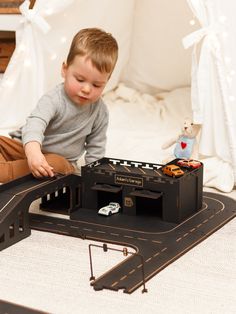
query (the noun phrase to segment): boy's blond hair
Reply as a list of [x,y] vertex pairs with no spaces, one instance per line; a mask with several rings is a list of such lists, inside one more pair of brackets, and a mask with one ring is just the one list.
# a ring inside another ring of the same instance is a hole
[[87,28],[79,31],[74,37],[72,41],[69,53],[67,57],[67,65],[69,66],[73,61],[76,56],[86,56],[90,58],[93,64],[100,72],[104,73],[109,73],[111,74],[115,66],[118,56],[118,45],[116,40],[111,34],[106,32],[101,29],[95,28]]

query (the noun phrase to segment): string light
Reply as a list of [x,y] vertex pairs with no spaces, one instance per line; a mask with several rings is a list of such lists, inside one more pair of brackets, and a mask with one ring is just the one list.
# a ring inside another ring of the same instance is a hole
[[26,48],[24,44],[20,44],[18,49],[20,52],[24,52],[26,49]]
[[62,36],[60,40],[62,42],[60,43],[65,43],[67,40],[68,39],[64,36]]
[[196,21],[193,19],[192,18],[189,22],[190,25],[192,26],[196,24]]
[[28,67],[31,66],[31,60],[30,59],[26,59],[24,62],[24,66]]
[[53,14],[53,12],[52,8],[47,8],[45,11],[46,15],[48,15],[48,16]]
[[55,54],[53,54],[50,56],[50,60],[52,60],[52,61],[56,59],[57,58],[57,54],[53,53]]

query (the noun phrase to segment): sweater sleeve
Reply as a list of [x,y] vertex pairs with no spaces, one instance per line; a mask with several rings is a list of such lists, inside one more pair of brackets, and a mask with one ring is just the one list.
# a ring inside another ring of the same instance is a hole
[[108,124],[109,120],[109,115],[108,110],[106,106],[103,102],[101,102],[101,106],[96,118],[91,132],[86,138],[86,143],[85,150],[86,148],[85,161],[86,163],[90,163],[94,161],[104,157],[107,137],[106,133],[107,133]]
[[22,128],[22,139],[23,145],[24,145],[29,142],[34,141],[40,142],[41,146],[44,139],[44,133],[46,128],[55,115],[57,110],[56,103],[49,95],[44,95],[39,101],[36,107],[29,116],[26,121],[26,123]]

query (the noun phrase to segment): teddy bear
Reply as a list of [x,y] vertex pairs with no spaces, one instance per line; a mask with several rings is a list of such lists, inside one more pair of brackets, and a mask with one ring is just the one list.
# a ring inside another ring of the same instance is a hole
[[185,118],[184,121],[181,133],[176,137],[169,140],[165,143],[162,145],[162,149],[166,149],[170,147],[175,144],[176,144],[174,148],[174,154],[175,158],[186,159],[198,159],[198,149],[197,136],[200,130],[201,126],[201,125],[193,123],[192,119],[188,118]]

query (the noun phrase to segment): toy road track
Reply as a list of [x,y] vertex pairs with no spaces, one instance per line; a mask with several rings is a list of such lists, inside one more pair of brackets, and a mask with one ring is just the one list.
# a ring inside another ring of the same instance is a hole
[[[137,254],[127,257],[124,261],[91,282],[95,290],[108,289],[117,291],[123,288],[125,293],[131,293],[143,285],[142,267],[144,267],[144,280],[147,281],[171,263],[221,227],[236,216],[236,202],[229,198],[221,195],[210,193],[204,193],[203,208],[194,215],[178,225],[170,224],[165,227],[154,220],[154,224],[144,224],[144,217],[133,217],[129,220],[127,216],[117,214],[110,217],[101,217],[89,210],[81,208],[69,220],[34,214],[30,214],[30,225],[33,229],[51,232],[78,237],[84,234],[84,238],[107,243],[112,243],[135,248]],[[101,254],[110,254],[104,253],[101,250]],[[161,231],[158,231],[159,225]]]
[[[108,254],[109,248],[106,243],[111,243],[134,248],[136,253],[130,255],[120,264],[98,277],[91,276],[91,284],[95,290],[108,289],[117,291],[122,288],[125,293],[131,293],[179,257],[220,228],[236,216],[236,204],[234,200],[220,194],[204,193],[202,206],[188,218],[179,223],[168,222],[158,216],[148,216],[144,214],[149,209],[147,203],[142,204],[141,214],[135,215],[126,215],[122,212],[107,217],[98,215],[97,210],[84,206],[82,209],[81,192],[84,188],[81,176],[71,174],[50,179],[38,180],[29,175],[0,186],[0,251],[30,235],[31,228],[38,230],[56,233],[75,237],[103,242],[104,254]],[[69,215],[70,219],[57,218],[40,214],[29,214],[28,210],[32,201],[42,199],[41,206],[50,211],[54,209],[58,212]],[[94,167],[97,172],[101,174],[99,168]]]
[[34,309],[19,305],[14,303],[1,300],[0,301],[0,313],[3,314],[9,314],[13,313],[22,314],[50,314],[45,312],[39,311]]
[[70,207],[76,208],[76,204],[75,190],[78,184],[79,177],[74,175],[62,176],[41,180],[35,179],[32,175],[28,175],[0,186],[0,250],[4,249],[30,235],[29,216],[28,211],[31,203],[35,200],[45,197],[49,194],[69,186],[72,190]]

